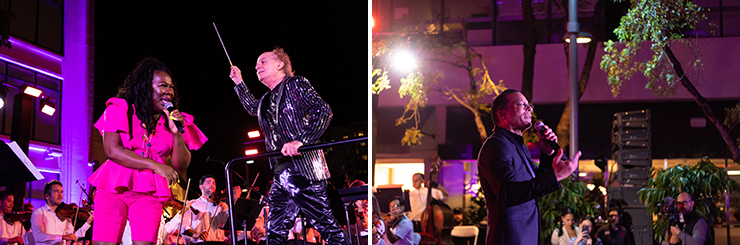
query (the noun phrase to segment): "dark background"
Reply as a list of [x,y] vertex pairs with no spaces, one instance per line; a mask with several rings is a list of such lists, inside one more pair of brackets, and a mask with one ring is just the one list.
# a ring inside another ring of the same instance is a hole
[[[351,123],[367,122],[367,2],[358,1],[199,1],[192,5],[181,1],[96,1],[95,6],[95,104],[94,117],[96,122],[105,109],[105,101],[116,94],[117,88],[140,59],[149,56],[162,60],[171,69],[179,94],[181,111],[194,115],[196,124],[209,139],[199,151],[192,151],[193,157],[187,172],[192,181],[189,198],[197,197],[197,179],[206,174],[215,174],[219,191],[225,187],[224,167],[217,163],[207,163],[206,158],[224,161],[243,156],[248,131],[259,129],[256,118],[246,114],[233,89],[234,84],[229,77],[229,63],[212,23],[216,25],[233,64],[241,69],[244,80],[257,98],[269,90],[257,80],[254,68],[258,56],[280,45],[290,55],[295,74],[306,77],[335,113],[329,127],[345,127]],[[250,182],[261,171],[257,186],[264,186],[271,178],[271,172],[259,160],[248,167],[249,176],[245,176],[245,164],[237,162],[234,169]],[[333,176],[332,180],[343,180],[345,176]],[[334,170],[342,166],[330,166],[334,175]],[[358,173],[348,173],[350,177],[357,177]],[[334,183],[336,188],[342,188],[341,183]]]

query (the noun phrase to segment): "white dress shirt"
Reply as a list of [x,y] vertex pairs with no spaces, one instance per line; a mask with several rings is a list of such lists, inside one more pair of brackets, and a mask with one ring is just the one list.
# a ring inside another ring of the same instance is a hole
[[[182,227],[181,232],[191,229],[199,233],[206,231],[208,231],[208,236],[206,237],[206,241],[211,241],[222,242],[226,241],[224,230],[219,228],[224,226],[228,219],[228,212],[225,212],[219,205],[215,205],[205,198],[201,196],[200,198],[192,201],[191,206],[192,207],[200,212],[197,216],[193,214],[192,210],[187,210],[183,215]],[[190,244],[205,242],[198,237],[188,237],[187,235],[185,240]],[[211,218],[215,216],[215,220]],[[214,222],[211,224],[211,220]]]
[[[426,208],[427,204],[427,197],[428,191],[427,187],[422,187],[418,189],[414,189],[409,192],[409,196],[411,208],[411,212],[408,216],[409,219],[413,221],[420,221],[422,214]],[[436,189],[432,189],[432,197],[439,200],[444,200],[444,195],[440,190]]]
[[21,222],[17,221],[12,224],[8,224],[4,219],[3,215],[0,213],[0,245],[6,245],[9,239],[20,236],[22,237],[26,232],[21,223]]
[[87,230],[91,227],[90,224],[86,223],[76,231],[75,231],[70,219],[62,221],[57,217],[54,210],[47,204],[31,213],[32,214],[31,219],[31,229],[36,244],[60,244],[63,242],[62,237],[64,235],[74,233],[78,239],[84,237]]
[[178,233],[176,233],[177,229],[181,226],[181,216],[182,212],[178,212],[170,221],[162,225],[165,228],[160,230],[159,238],[162,242],[157,244],[161,244],[168,245],[175,244],[184,244],[184,237],[180,234],[178,239]]

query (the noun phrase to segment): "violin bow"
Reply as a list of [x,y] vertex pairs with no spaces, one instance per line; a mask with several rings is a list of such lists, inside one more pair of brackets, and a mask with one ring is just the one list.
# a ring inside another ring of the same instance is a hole
[[252,189],[254,189],[254,185],[255,185],[260,173],[261,172],[258,172],[251,186],[253,188],[250,188],[246,196],[246,199],[249,199]]
[[191,178],[188,178],[188,182],[184,198],[183,207],[181,211],[181,218],[178,230],[178,235],[175,241],[177,243],[179,240],[182,233],[181,231],[182,225],[182,223],[185,217],[184,216],[185,211],[186,213],[185,207],[187,204],[187,196],[189,191],[191,180]]

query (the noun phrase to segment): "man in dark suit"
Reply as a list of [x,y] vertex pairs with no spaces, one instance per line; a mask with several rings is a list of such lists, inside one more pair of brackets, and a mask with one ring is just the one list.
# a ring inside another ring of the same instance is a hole
[[575,170],[580,155],[579,151],[571,160],[561,161],[562,150],[556,151],[546,143],[545,139],[557,142],[557,137],[549,127],[545,126],[543,132],[538,134],[539,138],[538,144],[542,150],[539,167],[534,163],[523,141],[522,132],[533,125],[531,113],[533,108],[524,95],[515,90],[506,90],[494,99],[492,106],[492,115],[496,126],[492,135],[488,138],[479,152],[478,163],[478,169],[488,212],[488,227],[486,245],[499,244],[537,244],[540,227],[540,217],[536,198],[560,189],[559,181],[568,177]]

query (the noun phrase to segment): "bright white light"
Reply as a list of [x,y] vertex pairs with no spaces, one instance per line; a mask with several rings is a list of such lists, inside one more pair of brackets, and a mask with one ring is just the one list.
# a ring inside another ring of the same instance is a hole
[[417,61],[418,63],[416,56],[411,53],[412,52],[407,51],[403,50],[405,51],[400,51],[394,54],[393,61],[393,65],[398,69],[404,72],[409,72],[415,68],[417,67]]
[[39,97],[42,93],[42,91],[41,90],[31,86],[26,86],[23,92],[26,94],[27,94],[34,97]]
[[730,171],[727,171],[727,174],[730,175],[740,175],[740,170],[734,170]]
[[588,184],[586,185],[589,190],[592,191],[595,189],[595,185],[593,184]]
[[42,108],[41,111],[45,114],[50,115],[48,116],[53,116],[53,115],[55,112],[55,108],[45,104]]
[[3,108],[5,103],[4,102],[4,98],[0,98],[0,108]]
[[255,130],[256,131],[250,131],[248,132],[248,136],[251,140],[251,138],[256,138],[260,137],[260,132]]
[[[580,44],[586,43],[590,43],[592,39],[589,37],[577,37],[576,41]],[[568,43],[570,43],[570,38],[566,38],[565,41]]]
[[582,172],[578,174],[580,178],[581,177],[586,177],[587,175],[587,173],[583,172]]
[[607,189],[605,187],[601,186],[599,186],[599,190],[603,193],[602,194],[606,196],[607,194]]
[[245,155],[249,156],[250,155],[254,155],[259,153],[257,149],[249,149],[245,150]]

